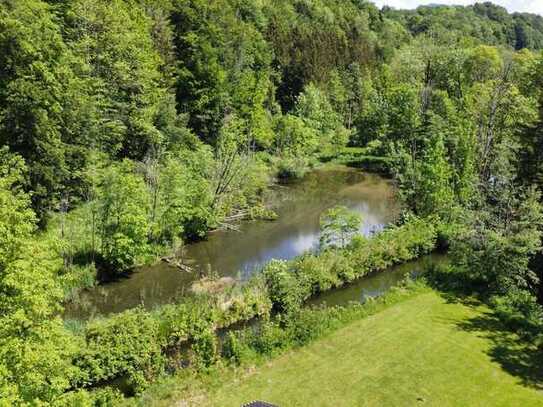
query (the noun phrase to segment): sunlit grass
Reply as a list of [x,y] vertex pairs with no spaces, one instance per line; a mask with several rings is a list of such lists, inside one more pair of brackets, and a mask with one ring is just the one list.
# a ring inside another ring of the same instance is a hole
[[436,293],[427,293],[393,306],[377,314],[352,324],[309,346],[289,353],[247,374],[231,379],[216,390],[196,399],[199,405],[238,406],[255,399],[264,400],[282,406],[543,406],[543,393],[537,390],[541,383],[540,358],[530,356],[535,350],[518,344],[517,338],[501,329],[489,310],[476,304],[449,303]]

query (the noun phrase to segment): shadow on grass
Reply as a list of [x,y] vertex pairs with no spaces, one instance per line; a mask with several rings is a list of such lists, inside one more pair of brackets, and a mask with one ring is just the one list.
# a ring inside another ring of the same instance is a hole
[[[470,332],[475,332],[490,341],[491,345],[487,352],[491,359],[498,364],[508,373],[518,378],[523,385],[543,391],[543,347],[537,345],[527,336],[523,336],[513,330],[508,326],[491,310],[479,312],[477,316],[456,323],[458,328]],[[427,280],[432,287],[439,291],[441,296],[449,303],[457,303],[472,308],[477,308],[484,304],[488,298],[478,294],[486,291],[484,287],[471,280],[467,285],[465,280],[446,269],[435,268],[429,274]]]
[[438,291],[445,300],[449,303],[459,303],[468,306],[475,306],[488,304],[491,299],[489,292],[488,283],[484,281],[470,278],[470,276],[458,272],[448,263],[442,263],[440,264],[433,264],[427,271],[424,276],[426,282],[433,288]]
[[512,375],[519,378],[523,385],[535,388],[539,390],[543,390],[543,349],[528,341],[521,338],[516,333],[512,332],[490,311],[484,313],[465,321],[458,323],[458,328],[471,332],[478,332],[491,341],[492,345],[487,353],[494,361],[500,364],[503,369]]

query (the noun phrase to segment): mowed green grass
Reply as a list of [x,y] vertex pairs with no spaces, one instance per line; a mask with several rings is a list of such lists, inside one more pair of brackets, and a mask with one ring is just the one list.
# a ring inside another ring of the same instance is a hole
[[429,292],[404,301],[368,318],[353,323],[325,338],[303,348],[292,351],[245,375],[226,383],[200,400],[201,405],[228,406],[236,407],[253,400],[264,400],[282,407],[293,406],[487,406],[543,406],[543,392],[537,389],[541,366],[530,364],[534,361],[530,352],[537,354],[536,350],[518,345],[517,337],[498,329],[493,316],[487,308],[476,304],[448,303],[439,293]]

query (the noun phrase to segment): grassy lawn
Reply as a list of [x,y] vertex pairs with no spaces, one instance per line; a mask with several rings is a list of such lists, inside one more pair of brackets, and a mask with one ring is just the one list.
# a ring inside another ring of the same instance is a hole
[[535,349],[520,345],[516,337],[504,331],[488,309],[476,304],[450,303],[437,293],[432,292],[422,294],[348,326],[304,348],[290,352],[250,372],[226,380],[224,384],[206,395],[197,398],[199,405],[228,406],[237,407],[249,401],[258,399],[274,403],[280,406],[523,406],[543,406],[542,378],[543,364]]

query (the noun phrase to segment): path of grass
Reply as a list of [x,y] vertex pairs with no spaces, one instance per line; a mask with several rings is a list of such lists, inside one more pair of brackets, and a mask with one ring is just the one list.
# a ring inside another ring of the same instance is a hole
[[489,310],[480,306],[446,302],[439,294],[430,292],[391,307],[375,315],[352,324],[309,346],[291,352],[259,368],[242,380],[232,380],[199,402],[224,407],[237,407],[250,400],[259,399],[274,403],[282,407],[293,406],[441,406],[543,406],[543,393],[537,388],[542,382],[541,359],[537,359],[535,350],[518,346],[515,337],[500,330]]

